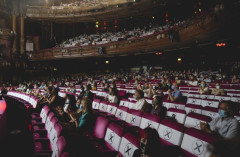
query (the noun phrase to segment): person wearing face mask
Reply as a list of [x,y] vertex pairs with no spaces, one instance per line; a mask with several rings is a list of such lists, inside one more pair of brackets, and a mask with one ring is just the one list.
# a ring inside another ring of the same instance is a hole
[[234,116],[233,112],[235,108],[234,104],[230,101],[222,101],[219,106],[219,110],[218,111],[219,117],[217,117],[210,122],[209,124],[201,122],[200,123],[200,129],[208,133],[216,133],[222,137],[225,138],[231,138],[238,137],[240,132],[240,128],[239,123],[235,117]]
[[168,96],[167,100],[171,101],[172,102],[177,101],[181,99],[182,95],[178,87],[177,83],[173,83],[171,87],[172,88],[168,90]]
[[212,90],[211,94],[216,95],[225,95],[225,93],[224,89],[221,89],[219,83],[216,83],[216,87],[215,85],[216,88]]
[[146,128],[140,132],[139,140],[140,146],[140,148],[135,150],[133,154],[133,157],[157,157],[161,156],[161,150],[160,152],[161,145],[159,136],[158,131],[152,128],[148,127]]
[[159,96],[154,96],[153,100],[153,104],[152,104],[153,106],[151,112],[150,112],[151,114],[159,116],[161,119],[165,118],[167,110],[167,108],[163,106],[162,105],[163,101],[162,103],[162,98]]
[[85,87],[85,92],[83,96],[83,97],[88,99],[93,100],[93,98],[94,94],[90,91],[91,87],[90,83],[89,85],[85,85],[84,89]]
[[198,92],[201,94],[209,94],[209,90],[208,86],[207,86],[205,81],[201,81],[201,83],[199,87]]
[[144,93],[143,91],[138,89],[138,90],[135,91],[135,95],[133,96],[137,101],[133,106],[132,110],[133,109],[137,110],[141,110],[141,111],[149,113],[151,110],[149,102],[148,104],[147,102],[144,98]]

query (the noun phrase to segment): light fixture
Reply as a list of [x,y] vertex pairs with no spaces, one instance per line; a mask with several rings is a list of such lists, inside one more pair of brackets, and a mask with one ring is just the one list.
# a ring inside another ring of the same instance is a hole
[[176,59],[180,62],[182,59],[180,58]]
[[109,63],[108,59],[107,61],[105,61],[106,64],[110,64]]
[[152,20],[153,19],[156,17],[152,16]]

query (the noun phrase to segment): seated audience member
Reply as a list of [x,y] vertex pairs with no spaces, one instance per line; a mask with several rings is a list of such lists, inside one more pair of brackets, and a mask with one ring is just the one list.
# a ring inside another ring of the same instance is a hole
[[3,84],[3,87],[1,89],[1,94],[7,94],[8,91],[6,87],[6,84]]
[[239,83],[240,82],[238,77],[236,76],[238,75],[233,75],[231,83]]
[[225,93],[224,89],[222,89],[220,88],[220,84],[218,83],[217,82],[215,87],[217,87],[213,89],[211,93],[211,94],[216,95],[225,95]]
[[94,94],[90,91],[91,87],[91,85],[85,85],[84,89],[85,87],[85,92],[83,96],[83,97],[88,99],[93,100],[93,98]]
[[109,95],[104,99],[110,103],[118,103],[117,91],[111,87],[109,87]]
[[173,83],[171,89],[168,90],[168,96],[167,100],[171,101],[172,102],[177,101],[181,99],[182,95],[177,84],[178,83]]
[[207,75],[205,75],[204,80],[205,82],[210,83],[211,82],[211,78]]
[[199,87],[198,92],[201,94],[209,94],[209,87],[207,86],[205,81],[201,81],[201,83]]
[[39,85],[37,84],[35,84],[34,91],[33,95],[36,97],[40,98],[42,96],[40,92]]
[[[82,98],[84,96],[85,92],[84,86],[81,85],[80,88],[80,93],[78,97],[78,98]],[[86,88],[86,87],[85,86],[85,88]]]
[[235,108],[233,103],[230,101],[222,101],[220,104],[219,111],[218,109],[219,116],[212,120],[209,124],[201,122],[200,121],[200,126],[201,130],[205,131],[209,133],[216,133],[222,137],[225,138],[233,138],[239,136],[240,130],[239,123],[233,114],[234,108]]
[[108,83],[104,83],[103,87],[103,91],[104,91],[108,92],[109,90],[109,84]]
[[162,99],[160,96],[154,96],[153,101],[153,106],[151,111],[151,115],[152,114],[162,117],[160,118],[162,119],[166,116],[167,108],[161,105],[163,104]]
[[170,79],[167,79],[165,88],[163,89],[171,89],[172,84]]
[[157,96],[164,97],[164,96],[163,92],[161,88],[161,84],[160,83],[156,83],[154,88],[153,89],[151,85],[150,90],[150,94]]
[[192,76],[194,75],[190,76],[190,79],[187,83],[188,86],[197,86],[198,84],[198,82],[194,76]]
[[210,154],[210,157],[239,157],[240,151],[240,140],[239,138],[235,138],[233,139],[225,139],[217,140],[207,145],[207,150]]
[[139,140],[140,146],[140,148],[135,150],[133,154],[133,157],[157,157],[161,156],[161,151],[159,150],[161,147],[160,139],[157,130],[156,130],[152,128],[148,127],[146,128],[140,132]]
[[181,82],[182,81],[178,78],[180,77],[175,77],[174,83],[175,81],[179,86]]
[[138,110],[140,110],[144,112],[148,112],[148,114],[151,110],[151,107],[149,103],[148,104],[144,98],[144,94],[143,91],[138,89],[138,90],[135,91],[135,93],[134,98],[138,101],[133,105],[133,109]]
[[94,83],[92,87],[92,90],[97,90],[97,83]]
[[89,99],[83,98],[81,102],[82,110],[80,114],[80,118],[78,119],[77,119],[70,115],[70,116],[72,120],[75,124],[75,126],[77,129],[77,130],[81,132],[90,131],[90,130],[92,126],[92,122],[93,118],[92,111],[92,101]]

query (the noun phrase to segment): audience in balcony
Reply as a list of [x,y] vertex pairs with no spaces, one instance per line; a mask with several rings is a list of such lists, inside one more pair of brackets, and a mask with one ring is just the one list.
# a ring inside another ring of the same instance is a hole
[[207,124],[207,123],[200,122],[200,126],[201,130],[205,131],[209,133],[215,133],[221,137],[226,138],[231,138],[238,137],[240,134],[240,128],[239,123],[235,117],[234,116],[235,105],[230,101],[222,101],[219,106],[219,110],[218,111],[219,117],[217,117]]
[[181,99],[182,95],[181,91],[180,91],[178,86],[177,83],[173,83],[171,87],[172,88],[168,90],[168,96],[167,100],[171,101],[172,102],[177,101]]
[[212,91],[211,94],[216,95],[225,95],[225,92],[223,88],[222,90],[219,83],[216,83],[215,87]]
[[209,87],[207,85],[205,81],[201,81],[201,83],[199,87],[198,92],[201,94],[209,94],[210,90],[209,92]]

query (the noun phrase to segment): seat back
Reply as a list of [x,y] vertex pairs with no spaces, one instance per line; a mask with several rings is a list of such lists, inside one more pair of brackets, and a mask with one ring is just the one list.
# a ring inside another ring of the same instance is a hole
[[192,104],[201,105],[201,103],[202,99],[192,97],[188,97],[187,100],[187,104]]
[[50,126],[50,123],[53,117],[54,117],[54,113],[52,112],[51,111],[47,117],[45,125],[46,128]]
[[167,116],[172,117],[179,123],[184,124],[186,117],[186,111],[184,110],[177,109],[173,108],[169,108],[167,111]]
[[218,100],[210,99],[203,99],[201,104],[203,107],[207,106],[211,107],[218,108],[219,104],[219,101]]
[[182,141],[183,136],[184,128],[183,124],[178,123],[174,121],[167,119],[163,119],[160,124],[159,129],[158,127],[158,132],[160,136],[161,140],[164,146],[165,145],[176,145],[180,146]]
[[106,112],[107,111],[108,103],[107,101],[101,101],[99,106],[99,110],[103,112]]
[[95,137],[99,139],[103,139],[105,135],[107,129],[108,123],[109,125],[109,120],[101,116],[98,116],[96,120],[93,133]]
[[202,115],[208,116],[212,118],[213,119],[219,116],[218,112],[218,108],[215,108],[207,106],[205,107],[204,107],[202,111]]
[[129,100],[127,99],[121,99],[119,106],[119,107],[122,106],[129,108]]
[[115,117],[116,117],[124,121],[125,121],[127,114],[129,109],[127,107],[122,106],[118,107],[118,108],[116,112]]
[[220,101],[224,101],[231,100],[231,96],[223,95],[216,95],[215,98],[216,99]]
[[98,99],[94,99],[92,104],[92,108],[95,109],[99,109],[100,101],[102,100]]
[[138,139],[137,137],[130,133],[125,133],[123,137],[122,138],[121,143],[119,149],[119,153],[124,157],[132,157],[135,150],[139,148],[139,144]]
[[52,149],[53,150],[52,157],[60,157],[62,154],[66,146],[66,141],[64,137],[62,136],[60,136],[57,141],[56,144]]
[[50,134],[50,140],[52,144],[55,144],[57,142],[58,138],[61,134],[63,128],[62,127],[59,123],[56,123],[54,126],[54,128],[52,132],[50,132],[49,136]]
[[187,156],[191,156],[206,157],[210,155],[206,148],[207,144],[213,142],[216,138],[213,134],[209,134],[203,131],[195,129],[196,128],[190,128],[186,130],[184,134],[183,139],[181,146],[181,147],[186,155]]
[[111,115],[115,115],[115,114],[117,110],[118,105],[113,103],[109,103],[107,107],[107,111],[106,112]]
[[168,108],[174,108],[184,110],[185,108],[185,103],[183,102],[172,102],[171,104],[170,102]]
[[55,117],[53,117],[50,121],[49,125],[46,125],[46,128],[49,134],[51,132],[54,130],[54,126],[58,121],[59,120]]
[[42,119],[42,123],[45,123],[47,118],[47,116],[50,110],[48,106],[46,104],[41,111],[40,116]]
[[200,122],[202,122],[207,123],[211,121],[212,119],[211,117],[195,113],[191,112],[192,113],[188,113],[186,119],[186,120],[184,124],[184,126],[188,128],[192,127],[193,128],[200,129]]
[[114,123],[110,123],[107,129],[104,140],[105,140],[106,146],[111,150],[118,151],[120,144],[123,134],[123,128],[118,125]]
[[145,129],[146,127],[150,127],[155,129],[157,130],[159,126],[160,121],[160,117],[152,114],[147,113],[143,113],[145,114],[143,115],[141,120],[140,127],[141,129]]
[[126,118],[126,122],[135,126],[140,126],[141,119],[143,114],[143,112],[138,110],[130,109],[128,113]]
[[134,105],[137,101],[133,100],[132,99],[129,103],[129,107],[127,108],[132,109]]
[[202,109],[203,107],[199,105],[190,104],[186,104],[185,109],[185,110],[187,114],[191,112],[197,113],[200,114],[202,113]]

